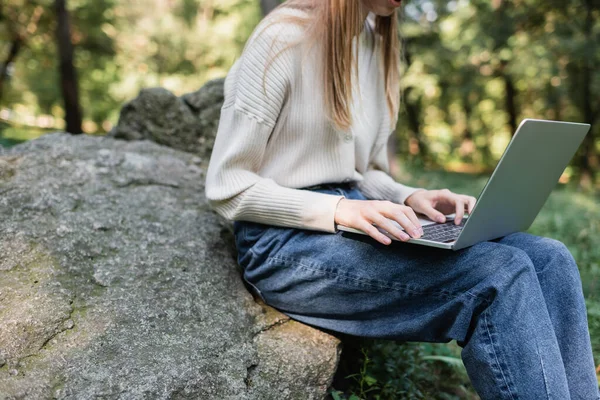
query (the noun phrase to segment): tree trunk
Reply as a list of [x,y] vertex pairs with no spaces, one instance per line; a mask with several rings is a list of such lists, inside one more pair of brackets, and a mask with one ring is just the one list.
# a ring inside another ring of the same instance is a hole
[[465,92],[462,97],[462,101],[463,111],[465,115],[465,128],[463,132],[463,140],[473,140],[473,135],[470,129],[470,123],[472,111],[472,107],[469,98],[469,92]]
[[517,129],[517,114],[515,102],[516,94],[516,89],[513,83],[511,76],[504,73],[502,75],[505,85],[505,106],[509,119],[509,124],[511,128],[511,135],[514,135]]
[[510,127],[511,131],[511,137],[515,133],[518,126],[517,123],[517,116],[516,104],[517,90],[514,84],[512,77],[506,71],[508,65],[508,61],[502,60],[499,67],[495,72],[495,76],[499,77],[503,80],[504,84],[505,92],[505,99],[504,103],[505,107],[505,111],[508,117]]
[[65,113],[66,131],[70,133],[77,134],[82,132],[82,117],[79,103],[77,75],[73,63],[73,46],[71,41],[69,19],[66,7],[66,0],[55,0],[55,6],[57,21],[57,31],[56,31],[60,63],[60,82],[64,101]]
[[260,0],[260,4],[263,15],[264,17],[280,4],[279,0]]
[[[594,124],[597,116],[592,107],[592,75],[591,58],[595,52],[591,51],[584,56],[582,72],[582,101],[584,122],[592,124],[590,131],[584,139],[581,148],[581,152],[577,164],[580,168],[581,178],[580,182],[583,186],[588,187],[592,184],[594,179],[593,172],[598,163],[597,157],[595,150]],[[592,36],[593,20],[592,12],[593,6],[591,0],[586,0],[584,3],[586,7],[586,17],[584,25],[584,34],[588,45],[593,49],[594,45]]]
[[11,63],[13,63],[21,47],[22,43],[22,38],[17,35],[13,41],[12,41],[8,56],[5,61],[2,65],[0,69],[0,103],[2,99],[3,89],[4,82],[8,75],[8,69]]

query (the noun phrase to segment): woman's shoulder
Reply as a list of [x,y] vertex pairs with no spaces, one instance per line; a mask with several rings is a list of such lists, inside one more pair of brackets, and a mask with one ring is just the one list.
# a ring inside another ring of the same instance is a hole
[[274,125],[281,108],[281,104],[286,97],[288,90],[298,75],[299,68],[297,47],[293,45],[302,39],[302,27],[294,23],[296,15],[302,17],[302,12],[298,10],[276,9],[261,21],[256,27],[248,39],[242,53],[228,72],[225,82],[225,98],[223,109],[235,104],[237,110],[241,110],[260,121],[265,121],[270,125]]
[[259,44],[270,47],[291,47],[301,42],[305,35],[306,31],[306,23],[310,17],[307,11],[286,7],[282,7],[274,10],[261,20],[248,39],[246,47],[249,47],[254,44]]

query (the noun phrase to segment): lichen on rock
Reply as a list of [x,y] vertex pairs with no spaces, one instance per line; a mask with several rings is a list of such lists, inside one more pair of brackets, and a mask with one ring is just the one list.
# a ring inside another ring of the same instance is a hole
[[301,324],[256,301],[244,286],[237,265],[230,223],[211,211],[204,196],[205,161],[196,154],[183,152],[145,140],[126,141],[110,137],[52,133],[3,151],[0,163],[11,163],[12,173],[8,179],[0,177],[0,379],[0,399],[77,399],[108,398],[131,399],[154,398],[187,399],[322,399],[336,369],[340,342],[332,336]]

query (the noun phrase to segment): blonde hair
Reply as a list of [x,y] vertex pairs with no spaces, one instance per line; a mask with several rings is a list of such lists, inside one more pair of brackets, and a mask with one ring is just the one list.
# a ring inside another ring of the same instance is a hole
[[[356,61],[353,57],[352,40],[366,27],[361,19],[360,0],[286,0],[273,11],[286,8],[301,10],[310,17],[272,12],[266,17],[273,21],[265,27],[281,22],[289,22],[297,24],[305,28],[306,36],[302,39],[312,46],[319,40],[323,45],[322,69],[324,86],[324,102],[327,109],[329,119],[340,129],[347,130],[353,122],[349,107],[352,101],[352,84],[358,84]],[[375,16],[375,34],[381,37],[380,55],[383,65],[386,98],[391,121],[396,121],[399,108],[399,76],[400,44],[397,25],[397,16],[396,11],[388,17]],[[355,73],[355,83],[352,78],[352,70],[353,64]],[[275,55],[273,59],[285,49]]]

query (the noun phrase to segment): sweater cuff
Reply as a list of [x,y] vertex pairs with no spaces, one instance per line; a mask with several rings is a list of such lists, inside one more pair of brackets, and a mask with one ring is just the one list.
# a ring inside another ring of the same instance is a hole
[[335,213],[338,202],[345,196],[336,195],[301,189],[294,189],[281,186],[269,178],[263,178],[248,189],[231,198],[221,199],[209,196],[212,207],[223,216],[231,220],[244,220],[285,227],[291,227],[335,233]]
[[335,214],[341,200],[346,198],[345,196],[341,195],[339,199],[336,201],[334,209],[334,222],[333,224],[334,228],[334,232],[332,233],[338,233],[339,231],[337,223],[335,223]]
[[335,222],[335,214],[338,203],[346,196],[340,195],[333,195],[307,191],[313,194],[319,195],[312,199],[308,199],[304,203],[305,206],[302,213],[303,219],[302,223],[306,228],[332,233],[337,233],[337,228]]

